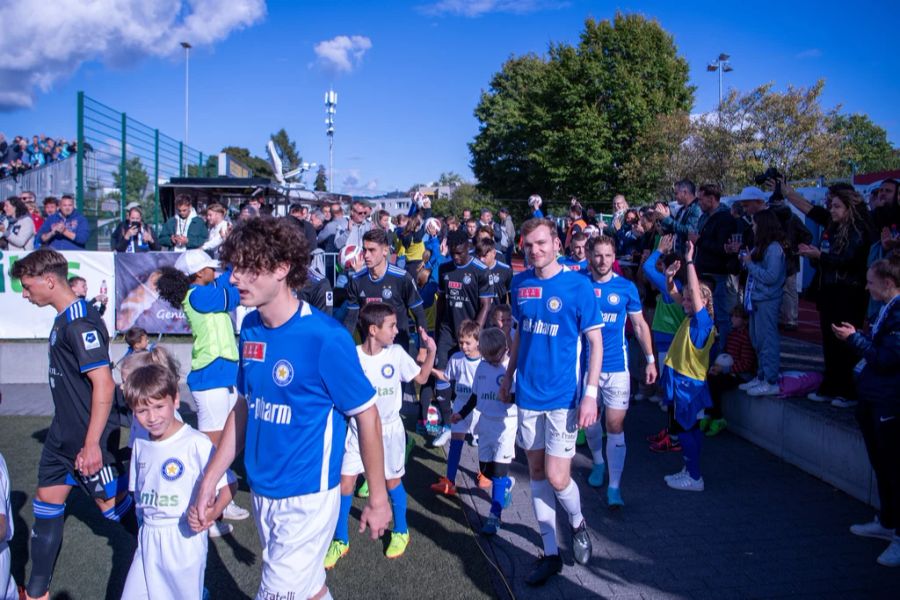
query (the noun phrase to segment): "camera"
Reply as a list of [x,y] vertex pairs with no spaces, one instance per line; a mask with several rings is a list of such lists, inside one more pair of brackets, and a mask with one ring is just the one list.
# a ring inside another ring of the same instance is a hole
[[129,227],[132,228],[140,229],[142,224],[138,221],[130,221],[129,223]]
[[763,174],[757,175],[754,179],[755,183],[760,186],[764,185],[768,179],[775,181],[775,186],[769,201],[772,202],[779,202],[785,199],[782,191],[779,179],[783,177],[775,167],[769,167]]

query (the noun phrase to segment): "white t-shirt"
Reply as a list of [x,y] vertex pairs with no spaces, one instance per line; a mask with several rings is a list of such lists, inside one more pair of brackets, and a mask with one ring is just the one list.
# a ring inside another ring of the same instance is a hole
[[461,406],[467,402],[472,393],[475,373],[482,360],[480,357],[472,359],[467,357],[461,351],[453,354],[449,360],[445,373],[448,379],[453,382],[455,395],[454,406],[458,404]]
[[[0,540],[0,542],[8,542],[12,540],[14,532],[10,496],[10,482],[7,468],[4,457],[0,453],[0,516],[5,517],[7,525],[6,539]],[[0,595],[6,591],[0,588]]]
[[377,355],[371,356],[364,352],[362,346],[357,346],[357,351],[362,368],[367,378],[377,393],[377,406],[382,422],[389,422],[399,418],[402,402],[402,393],[401,382],[410,382],[419,374],[421,368],[411,356],[398,344],[394,344],[383,349]]
[[502,364],[495,366],[483,360],[479,364],[474,376],[473,392],[477,397],[477,408],[482,416],[493,418],[503,418],[517,415],[516,404],[502,402],[499,397],[499,390],[505,374],[508,363],[508,358],[504,358]]
[[[179,431],[163,441],[135,439],[130,466],[129,490],[133,492],[139,517],[144,521],[156,525],[177,525],[184,516],[193,499],[197,486],[214,451],[213,445],[207,436],[184,423]],[[217,491],[229,484],[232,477],[229,471],[217,484]]]

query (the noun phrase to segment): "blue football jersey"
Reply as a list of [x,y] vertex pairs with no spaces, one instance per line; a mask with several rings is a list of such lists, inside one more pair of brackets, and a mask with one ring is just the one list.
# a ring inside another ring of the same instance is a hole
[[585,272],[589,272],[589,261],[585,259],[577,262],[574,258],[565,256],[560,256],[557,260],[560,264],[572,271]]
[[277,328],[264,327],[257,310],[252,312],[244,319],[240,339],[241,361],[237,386],[247,404],[248,413],[244,454],[248,481],[254,492],[270,498],[284,498],[323,491],[339,485],[348,418],[365,410],[376,402],[377,394],[363,372],[353,340],[341,323],[302,302],[298,311],[289,321]]
[[530,410],[547,410],[575,407],[579,378],[579,360],[582,333],[603,326],[602,318],[589,281],[582,275],[565,269],[549,279],[539,279],[532,268],[517,274],[513,279],[511,290],[513,316],[517,320],[520,339],[517,363],[516,404]]
[[[614,273],[609,281],[602,283],[595,281],[589,271],[584,272],[593,285],[595,298],[601,312],[604,325],[603,334],[603,357],[601,371],[605,373],[611,373],[628,371],[627,344],[625,334],[626,325],[629,314],[640,313],[642,309],[638,291],[634,283]],[[585,345],[583,366],[586,370],[589,354],[589,347]]]

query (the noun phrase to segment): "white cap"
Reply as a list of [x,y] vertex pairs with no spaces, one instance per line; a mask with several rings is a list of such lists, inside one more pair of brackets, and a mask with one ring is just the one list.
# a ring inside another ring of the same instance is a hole
[[186,275],[190,276],[195,274],[207,267],[214,269],[219,269],[219,261],[212,259],[203,249],[190,249],[181,254],[175,263],[175,267]]
[[759,188],[754,186],[750,186],[742,189],[740,195],[734,200],[738,202],[759,200],[758,201],[766,202],[770,194],[768,194]]

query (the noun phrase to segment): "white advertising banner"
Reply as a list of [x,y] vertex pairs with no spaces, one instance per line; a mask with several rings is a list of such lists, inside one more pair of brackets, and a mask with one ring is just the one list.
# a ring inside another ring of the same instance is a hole
[[[0,254],[0,265],[2,269],[0,276],[0,339],[23,339],[48,338],[53,322],[57,315],[56,311],[51,307],[37,307],[22,297],[21,281],[12,279],[9,273],[12,265],[18,260],[26,256],[29,252],[3,251]],[[111,252],[87,251],[65,251],[61,253],[68,259],[69,276],[81,276],[87,281],[87,299],[89,300],[100,294],[101,287],[105,284],[110,301],[103,317],[111,336],[115,330],[115,302],[112,297],[115,289],[115,254]]]

